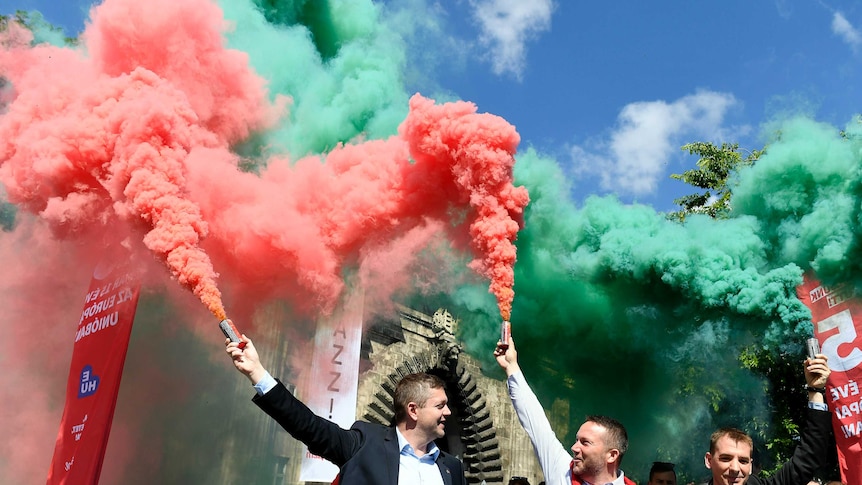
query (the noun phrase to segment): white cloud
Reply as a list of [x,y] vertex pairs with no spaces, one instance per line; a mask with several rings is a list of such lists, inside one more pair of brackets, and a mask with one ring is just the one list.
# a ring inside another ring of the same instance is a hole
[[672,156],[679,152],[679,146],[692,141],[722,139],[726,130],[722,127],[726,113],[737,101],[732,94],[707,91],[700,91],[695,94],[686,96],[671,103],[664,101],[636,102],[625,106],[619,114],[617,127],[606,140],[590,143],[588,147],[576,146],[571,148],[574,172],[578,175],[598,177],[604,190],[635,195],[645,195],[655,192],[660,178],[666,176],[665,167]]
[[470,0],[470,5],[474,10],[473,14],[481,29],[480,42],[489,49],[488,54],[492,62],[493,70],[496,74],[511,73],[520,79],[526,62],[526,41],[550,29],[551,16],[554,9],[553,0]]
[[831,28],[833,33],[837,35],[855,51],[862,45],[862,36],[858,30],[839,12],[834,12]]

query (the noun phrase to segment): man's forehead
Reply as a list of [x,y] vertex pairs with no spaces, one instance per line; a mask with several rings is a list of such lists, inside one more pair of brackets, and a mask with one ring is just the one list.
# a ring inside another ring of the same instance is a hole
[[595,422],[591,421],[585,421],[581,426],[578,431],[577,436],[579,437],[601,438],[607,433],[607,429],[603,426]]
[[747,442],[734,440],[727,436],[722,436],[716,443],[716,448],[715,455],[719,457],[724,456],[733,456],[749,458],[751,457],[751,447]]
[[445,390],[441,388],[432,388],[427,401],[436,403],[443,402],[447,402],[448,400]]

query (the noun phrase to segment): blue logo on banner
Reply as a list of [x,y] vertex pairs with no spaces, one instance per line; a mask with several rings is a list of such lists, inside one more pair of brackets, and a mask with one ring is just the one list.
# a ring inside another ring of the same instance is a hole
[[92,373],[93,369],[90,365],[86,365],[82,370],[80,379],[80,383],[78,395],[78,398],[86,397],[95,394],[99,385],[99,376],[97,376]]

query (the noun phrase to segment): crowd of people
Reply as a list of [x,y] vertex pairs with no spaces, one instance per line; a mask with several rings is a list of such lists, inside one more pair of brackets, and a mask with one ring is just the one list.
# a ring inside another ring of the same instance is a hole
[[[445,421],[451,414],[443,380],[425,373],[406,375],[396,386],[393,401],[395,419],[392,427],[358,421],[348,430],[316,415],[263,367],[253,342],[243,334],[241,342],[226,341],[226,350],[237,370],[249,379],[255,390],[252,401],[313,453],[337,465],[340,470],[335,482],[341,485],[467,485],[464,466],[458,458],[439,449],[434,441],[445,436]],[[610,416],[588,415],[577,431],[575,442],[567,449],[556,436],[542,406],[528,384],[519,364],[515,342],[510,337],[508,342],[498,342],[493,355],[506,374],[509,397],[520,422],[530,439],[542,470],[544,480],[539,485],[634,485],[635,481],[622,470],[621,465],[628,448],[628,435],[624,425]],[[814,480],[834,442],[831,429],[831,416],[824,398],[826,381],[830,373],[825,354],[804,360],[803,371],[808,392],[808,404],[799,442],[791,458],[769,477],[762,477],[753,471],[753,441],[747,433],[737,428],[720,428],[711,435],[703,462],[711,477],[705,485],[821,485]],[[677,485],[677,474],[673,463],[656,462],[650,470],[647,485]],[[530,485],[527,477],[511,477],[508,485]]]

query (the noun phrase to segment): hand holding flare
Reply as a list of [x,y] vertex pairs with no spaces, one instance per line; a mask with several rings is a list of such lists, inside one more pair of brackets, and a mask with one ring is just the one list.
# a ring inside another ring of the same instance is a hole
[[232,320],[226,318],[220,321],[219,326],[226,337],[232,342],[238,342],[238,348],[242,350],[246,347],[246,342],[240,339],[241,334],[236,327],[232,321]]

